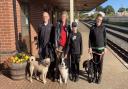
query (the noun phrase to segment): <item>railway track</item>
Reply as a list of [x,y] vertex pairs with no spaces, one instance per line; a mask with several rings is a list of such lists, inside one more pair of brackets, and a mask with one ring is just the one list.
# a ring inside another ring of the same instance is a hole
[[107,44],[114,52],[118,54],[118,56],[120,56],[127,64],[128,62],[128,52],[123,49],[108,39],[107,40]]

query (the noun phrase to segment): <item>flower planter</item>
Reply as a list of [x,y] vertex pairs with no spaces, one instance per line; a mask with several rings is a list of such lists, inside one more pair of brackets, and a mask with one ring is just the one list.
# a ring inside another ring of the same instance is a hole
[[21,64],[12,63],[12,65],[10,67],[10,77],[14,80],[20,80],[25,78],[25,73],[27,62],[25,62]]
[[28,55],[24,53],[17,53],[17,54],[13,56],[8,58],[7,63],[7,64],[9,67],[9,72],[10,78],[14,79],[12,80],[17,80],[24,79],[25,78],[26,70],[27,62],[29,59],[29,55]]

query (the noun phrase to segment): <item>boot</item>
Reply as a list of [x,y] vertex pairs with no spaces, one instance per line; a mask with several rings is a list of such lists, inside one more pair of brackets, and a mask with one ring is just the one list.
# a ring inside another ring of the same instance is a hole
[[80,81],[79,80],[79,75],[77,74],[76,73],[75,78],[74,82]]
[[100,84],[101,82],[101,76],[99,76],[97,80],[97,84]]
[[76,77],[75,79],[75,74],[72,74],[72,81],[75,81]]

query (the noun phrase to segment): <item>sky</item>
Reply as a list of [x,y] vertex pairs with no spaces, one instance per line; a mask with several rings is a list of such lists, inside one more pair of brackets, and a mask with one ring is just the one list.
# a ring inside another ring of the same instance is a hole
[[121,7],[128,8],[128,0],[107,0],[106,2],[101,5],[102,6],[104,7],[108,5],[112,5],[115,10],[115,11],[119,11],[117,10]]

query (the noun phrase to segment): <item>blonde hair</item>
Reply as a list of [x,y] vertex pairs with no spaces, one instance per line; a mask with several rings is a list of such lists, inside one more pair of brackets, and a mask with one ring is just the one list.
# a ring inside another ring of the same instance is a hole
[[60,15],[66,15],[67,19],[68,18],[68,14],[67,11],[62,11],[62,14]]

